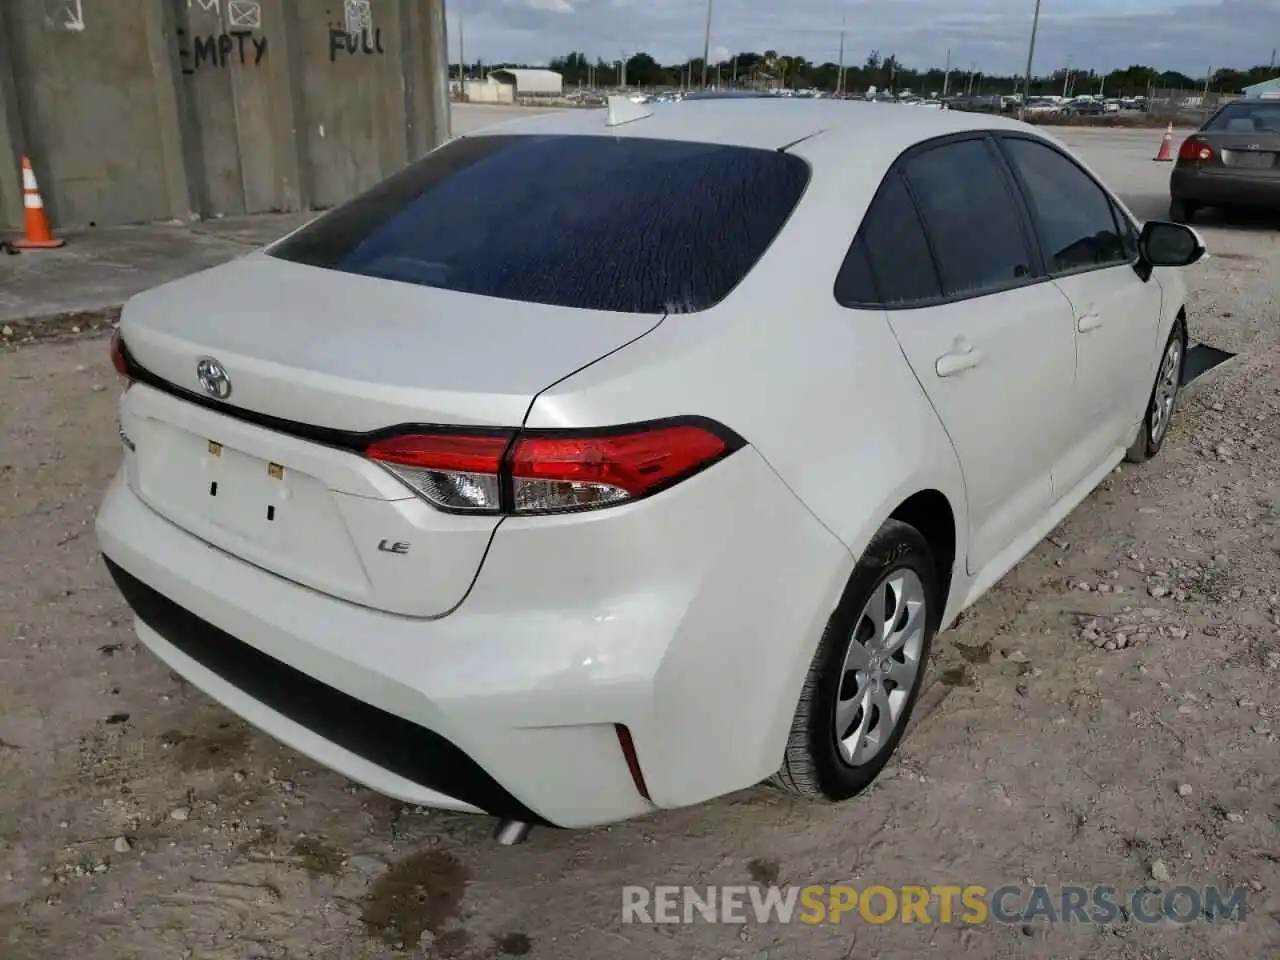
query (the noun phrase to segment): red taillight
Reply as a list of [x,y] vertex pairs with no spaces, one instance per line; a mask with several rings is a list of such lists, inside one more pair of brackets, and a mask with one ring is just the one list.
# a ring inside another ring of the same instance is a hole
[[450,472],[497,473],[510,435],[477,436],[441,434],[414,434],[377,441],[367,449],[368,456],[382,463]]
[[1194,137],[1190,137],[1181,144],[1178,156],[1179,160],[1196,161],[1204,162],[1213,159],[1215,152],[1211,146]]
[[409,434],[378,441],[367,448],[366,455],[385,467],[430,503],[445,510],[490,513],[539,514],[586,510],[636,500],[691,475],[729,453],[739,443],[725,430],[689,423],[663,423],[616,431],[585,433],[541,431],[512,438],[511,432],[482,435],[446,433]]
[[393,437],[375,442],[367,448],[366,455],[386,468],[412,489],[431,503],[446,510],[470,512],[496,512],[501,508],[500,471],[503,456],[510,441],[510,434],[466,435],[443,434],[414,434]]
[[120,376],[128,379],[129,375],[124,355],[120,331],[117,326],[113,331],[110,340],[110,354],[113,367]]
[[116,372],[123,380],[123,388],[126,392],[131,386],[133,381],[129,371],[124,352],[124,348],[119,329],[117,326],[113,331],[110,340],[110,353],[112,365]]
[[591,508],[638,498],[685,476],[719,458],[728,450],[723,438],[698,426],[678,425],[608,436],[582,437],[547,435],[517,439],[511,459],[515,512],[546,512]]

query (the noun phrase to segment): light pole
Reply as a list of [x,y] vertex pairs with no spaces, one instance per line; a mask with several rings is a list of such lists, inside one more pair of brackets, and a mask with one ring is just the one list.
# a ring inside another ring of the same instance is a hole
[[701,85],[705,89],[707,85],[707,76],[710,47],[710,40],[714,0],[707,0],[707,13],[704,40],[704,54],[703,59]]
[[464,34],[463,17],[463,6],[461,0],[457,0],[458,4],[459,50],[459,66],[460,70],[459,81],[459,102],[466,102],[467,98],[465,70]]
[[1039,15],[1041,6],[1041,0],[1036,0],[1035,5],[1025,74],[1023,95],[1019,110],[1019,120],[1025,119],[1026,106],[1030,95],[1030,86]]
[[844,59],[845,47],[845,36],[847,21],[847,14],[842,13],[842,21],[839,39],[839,58],[836,89],[836,95],[842,97],[844,93],[845,69]]

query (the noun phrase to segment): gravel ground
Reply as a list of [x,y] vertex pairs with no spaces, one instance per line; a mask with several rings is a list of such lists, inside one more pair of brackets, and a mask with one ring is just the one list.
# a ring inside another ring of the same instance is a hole
[[[118,458],[113,380],[101,334],[0,349],[0,631],[0,950],[6,960],[75,956],[81,960],[297,958],[359,960],[397,956],[579,958],[914,958],[931,951],[949,957],[1264,958],[1280,950],[1280,527],[1275,451],[1279,405],[1280,235],[1275,223],[1213,223],[1202,230],[1215,256],[1190,271],[1192,337],[1239,354],[1188,387],[1163,455],[1146,466],[1119,470],[940,642],[926,711],[879,785],[861,799],[834,809],[805,806],[764,788],[616,827],[573,833],[536,830],[522,847],[494,846],[491,820],[408,809],[306,763],[180,682],[136,642],[124,607],[97,557],[90,522]],[[785,884],[1110,884],[1125,892],[1143,884],[1248,885],[1248,913],[1242,923],[1067,925],[864,924],[623,925],[622,885],[776,883]],[[1147,216],[1160,214],[1167,166],[1154,165],[1151,132],[1071,131],[1065,135]]]

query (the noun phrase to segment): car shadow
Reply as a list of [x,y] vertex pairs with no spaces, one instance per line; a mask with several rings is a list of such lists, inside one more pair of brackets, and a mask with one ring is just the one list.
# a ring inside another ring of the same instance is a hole
[[1225,227],[1240,231],[1273,233],[1280,228],[1280,213],[1272,211],[1261,211],[1242,209],[1207,208],[1194,216],[1191,226],[1204,226]]
[[1184,386],[1203,374],[1235,356],[1235,354],[1203,343],[1197,343],[1187,348],[1183,369],[1181,384]]

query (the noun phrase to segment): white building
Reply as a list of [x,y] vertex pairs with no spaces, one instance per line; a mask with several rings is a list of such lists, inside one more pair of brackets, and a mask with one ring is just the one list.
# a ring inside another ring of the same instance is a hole
[[492,81],[513,86],[515,98],[538,97],[550,98],[563,96],[563,76],[557,72],[546,69],[516,68],[502,68],[488,72],[488,78]]
[[465,100],[472,103],[503,104],[509,104],[514,102],[514,86],[509,83],[502,83],[491,77],[481,80],[466,79],[464,89],[457,80],[451,81],[451,95],[456,98],[461,94],[465,93]]

